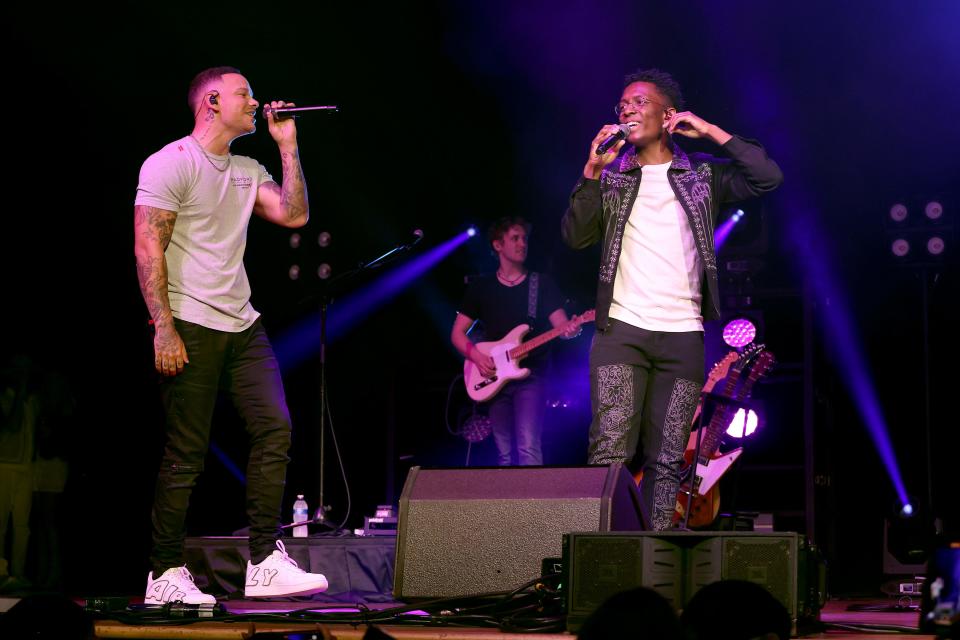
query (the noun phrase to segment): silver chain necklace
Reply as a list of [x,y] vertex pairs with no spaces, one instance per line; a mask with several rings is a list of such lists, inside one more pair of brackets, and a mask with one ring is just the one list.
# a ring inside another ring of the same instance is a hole
[[209,164],[219,172],[225,172],[229,168],[230,164],[231,157],[229,152],[226,159],[226,164],[222,167],[218,166],[210,156],[207,151],[200,142],[191,133],[190,136],[197,144],[200,148],[204,156],[207,160]]

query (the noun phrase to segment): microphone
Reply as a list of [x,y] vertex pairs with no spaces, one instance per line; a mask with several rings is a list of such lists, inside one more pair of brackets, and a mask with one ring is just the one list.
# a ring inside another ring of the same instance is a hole
[[596,155],[602,155],[605,153],[619,141],[625,139],[630,132],[632,128],[629,124],[617,124],[618,131],[599,144],[596,150]]
[[409,249],[411,248],[423,239],[424,233],[421,229],[415,229],[412,234],[414,238],[412,241],[402,246],[405,249]]
[[283,107],[271,109],[269,105],[264,105],[263,110],[263,116],[265,120],[269,113],[273,113],[276,119],[294,118],[305,112],[319,111],[324,112],[338,112],[338,107],[335,105],[326,105],[295,107]]

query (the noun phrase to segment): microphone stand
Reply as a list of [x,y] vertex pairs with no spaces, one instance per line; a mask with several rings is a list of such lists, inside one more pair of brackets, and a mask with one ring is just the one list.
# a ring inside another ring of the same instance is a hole
[[320,383],[320,432],[319,455],[320,459],[319,470],[319,505],[315,512],[315,517],[304,523],[293,523],[280,528],[285,528],[299,524],[315,523],[325,525],[336,531],[339,527],[331,526],[326,516],[329,506],[325,504],[324,492],[325,470],[325,442],[326,420],[328,414],[326,372],[327,322],[327,311],[334,298],[331,292],[336,284],[341,284],[359,276],[362,273],[379,267],[399,257],[400,253],[410,249],[422,239],[422,231],[413,242],[399,245],[382,255],[367,262],[361,262],[357,268],[334,277],[320,287],[321,291],[304,297],[300,302],[302,304],[320,298]]

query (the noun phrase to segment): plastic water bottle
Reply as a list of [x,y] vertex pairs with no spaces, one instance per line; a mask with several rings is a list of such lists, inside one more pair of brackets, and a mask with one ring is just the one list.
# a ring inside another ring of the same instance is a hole
[[[293,523],[306,522],[309,518],[309,509],[303,494],[298,494],[293,506]],[[308,525],[299,526],[293,527],[293,537],[308,537]]]

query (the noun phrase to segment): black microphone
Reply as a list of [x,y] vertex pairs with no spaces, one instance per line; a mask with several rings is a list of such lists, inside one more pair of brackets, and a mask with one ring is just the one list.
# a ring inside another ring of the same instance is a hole
[[423,239],[424,233],[421,229],[415,229],[413,232],[414,239],[410,242],[404,245],[403,244],[404,249],[410,249],[415,245]]
[[596,155],[602,155],[605,153],[618,142],[626,138],[629,134],[632,128],[629,124],[617,124],[618,131],[599,144],[596,150]]
[[263,110],[263,116],[265,120],[269,113],[273,113],[276,119],[294,118],[305,112],[319,111],[324,112],[338,112],[338,107],[334,105],[306,106],[302,107],[286,107],[272,108],[268,105],[264,105]]

